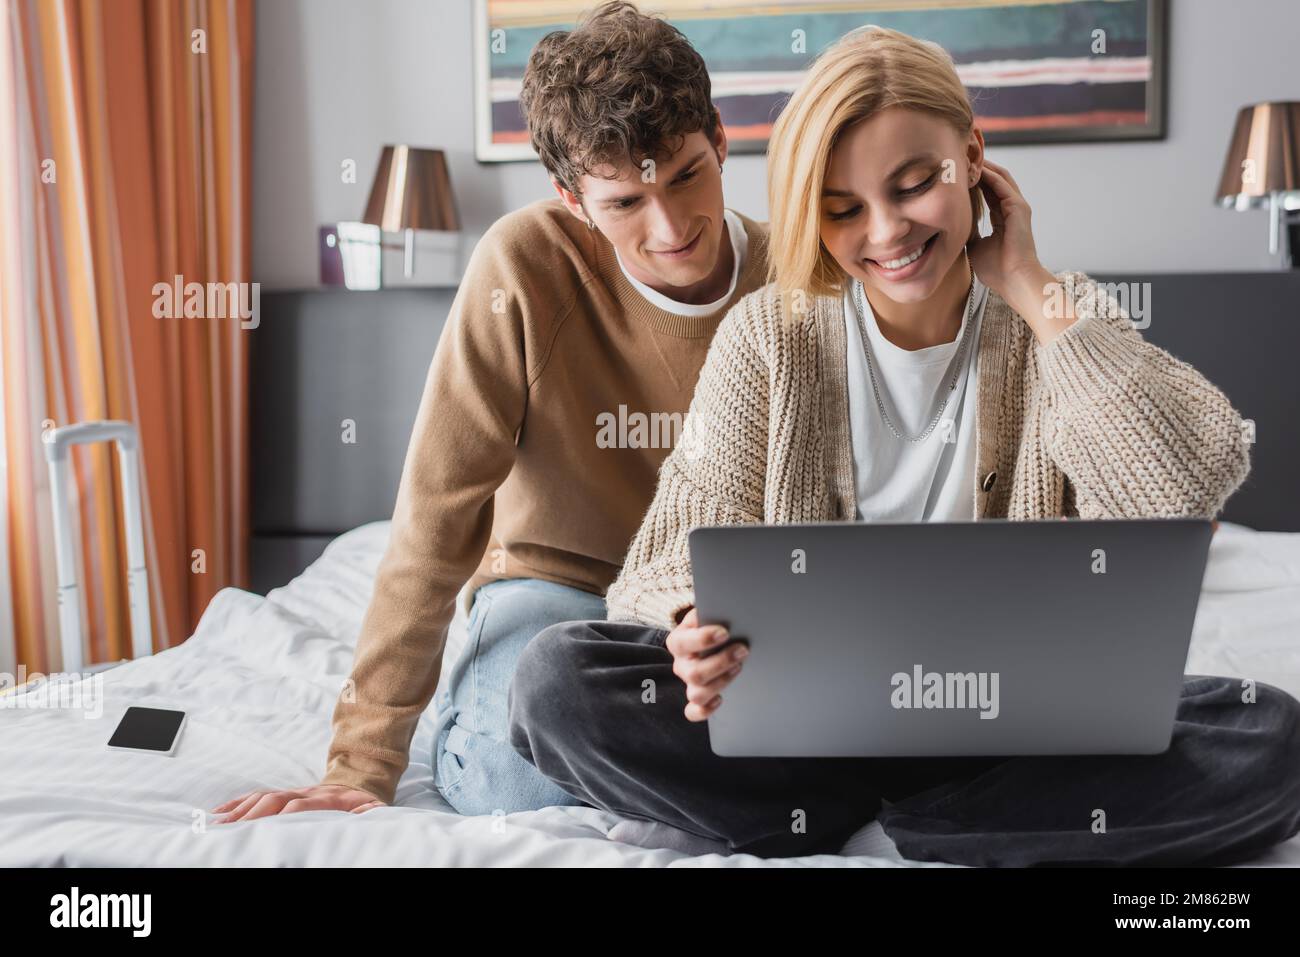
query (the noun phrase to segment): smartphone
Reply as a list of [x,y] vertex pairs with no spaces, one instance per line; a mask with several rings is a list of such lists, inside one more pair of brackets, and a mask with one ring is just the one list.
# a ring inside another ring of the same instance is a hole
[[723,620],[715,621],[710,620],[711,616],[707,618],[703,615],[699,615],[700,627],[706,627],[712,625],[720,625],[728,629],[728,638],[723,642],[698,653],[698,657],[705,658],[728,651],[737,644],[742,644],[749,647],[749,638],[737,636],[730,632],[730,626],[728,622]]
[[186,715],[181,711],[132,706],[127,709],[107,744],[110,749],[153,752],[170,756],[174,753]]

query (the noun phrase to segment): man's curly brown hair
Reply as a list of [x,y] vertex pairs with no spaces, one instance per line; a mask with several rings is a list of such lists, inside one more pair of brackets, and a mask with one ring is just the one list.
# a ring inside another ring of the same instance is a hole
[[553,31],[542,38],[532,50],[525,70],[520,101],[533,145],[547,171],[561,186],[578,195],[579,178],[606,164],[616,164],[625,156],[637,167],[647,156],[659,162],[679,150],[686,135],[701,130],[712,139],[718,119],[711,98],[711,82],[704,60],[680,31],[662,19],[642,14],[631,2],[607,2],[584,16],[572,31]]

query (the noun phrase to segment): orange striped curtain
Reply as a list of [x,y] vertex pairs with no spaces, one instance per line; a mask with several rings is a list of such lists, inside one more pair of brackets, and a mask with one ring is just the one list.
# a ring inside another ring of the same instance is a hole
[[[249,519],[247,463],[247,351],[253,323],[231,318],[185,318],[178,305],[158,316],[159,285],[250,282],[250,155],[253,34],[252,0],[0,0],[0,464],[0,671],[49,672],[61,669],[49,478],[41,438],[47,428],[103,419],[127,420],[139,429],[142,500],[154,651],[187,638],[214,592],[228,585],[245,587]],[[130,656],[124,532],[116,458],[110,444],[74,447],[69,490],[88,663]]]

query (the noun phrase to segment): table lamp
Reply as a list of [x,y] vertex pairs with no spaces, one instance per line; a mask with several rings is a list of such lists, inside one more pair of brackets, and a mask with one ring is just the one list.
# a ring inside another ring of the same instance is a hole
[[1281,250],[1283,267],[1300,268],[1300,101],[1277,101],[1246,106],[1239,111],[1226,156],[1216,197],[1219,205],[1238,210],[1262,207],[1269,208],[1269,252],[1275,255]]
[[445,156],[442,150],[419,148],[402,145],[388,145],[383,148],[362,222],[376,226],[387,232],[405,231],[404,274],[409,279],[414,273],[414,230],[458,231],[460,227]]

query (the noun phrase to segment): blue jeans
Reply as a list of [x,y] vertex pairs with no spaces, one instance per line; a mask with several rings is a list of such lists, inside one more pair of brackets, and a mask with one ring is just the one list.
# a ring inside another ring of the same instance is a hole
[[606,617],[604,597],[545,580],[520,578],[494,581],[476,589],[468,620],[466,644],[435,704],[436,725],[433,764],[435,785],[446,801],[463,816],[539,809],[543,807],[586,804],[554,784],[514,750],[508,740],[508,692],[520,654],[536,634],[557,623]]

